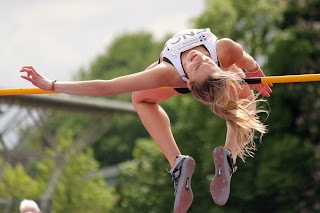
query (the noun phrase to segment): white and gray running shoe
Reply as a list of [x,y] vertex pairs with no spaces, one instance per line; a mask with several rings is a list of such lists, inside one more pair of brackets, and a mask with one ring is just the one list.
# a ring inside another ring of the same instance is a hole
[[175,195],[174,209],[175,213],[186,213],[190,206],[191,206],[193,199],[193,193],[191,187],[191,180],[195,167],[196,163],[192,157],[183,155],[179,155],[178,157],[177,155],[175,166],[169,172],[172,178],[175,190],[174,197]]
[[235,172],[237,168],[234,164],[231,151],[221,146],[214,148],[213,155],[213,159],[215,166],[215,174],[213,180],[211,181],[210,188],[211,195],[214,202],[219,205],[224,205],[228,200],[230,192],[230,184],[231,178]]

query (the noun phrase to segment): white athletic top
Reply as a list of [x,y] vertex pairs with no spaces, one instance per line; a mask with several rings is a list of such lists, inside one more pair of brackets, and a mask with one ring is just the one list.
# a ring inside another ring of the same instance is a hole
[[181,77],[186,83],[189,80],[183,68],[181,60],[181,53],[185,51],[193,48],[197,46],[204,45],[209,52],[213,61],[218,65],[218,59],[216,49],[216,41],[218,38],[211,32],[209,28],[203,29],[188,29],[178,33],[171,38],[167,43],[163,51],[163,56],[162,54],[163,59],[165,58],[170,61],[173,66],[174,66]]

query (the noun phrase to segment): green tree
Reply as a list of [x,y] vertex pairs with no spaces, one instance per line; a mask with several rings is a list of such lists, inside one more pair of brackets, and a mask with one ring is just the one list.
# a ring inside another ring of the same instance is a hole
[[[49,124],[42,123],[44,127],[48,125],[48,132],[44,132],[40,131],[32,137],[30,143],[25,143],[24,149],[29,151],[42,149],[43,151],[40,158],[36,161],[29,161],[22,164],[11,165],[6,161],[0,161],[0,168],[2,169],[0,185],[0,197],[5,199],[17,201],[16,205],[12,211],[18,211],[19,200],[24,198],[33,199],[39,202],[43,199],[50,199],[52,205],[51,212],[61,212],[65,211],[72,212],[111,212],[117,200],[117,196],[113,192],[113,188],[107,185],[103,177],[98,176],[94,177],[90,177],[90,173],[95,172],[99,167],[99,163],[94,159],[93,150],[89,148],[82,151],[79,147],[83,141],[81,141],[81,133],[87,129],[84,115],[81,120],[71,115],[60,126],[56,125],[56,121],[61,121],[62,114],[56,113],[53,119],[48,119]],[[48,197],[44,197],[51,186],[53,188],[52,193],[48,193]],[[57,181],[51,181],[54,173]],[[99,121],[94,123],[99,125]],[[6,206],[1,206],[3,210]],[[51,134],[55,136],[52,139]],[[45,212],[48,208],[44,208]],[[51,143],[53,139],[54,143]]]
[[112,210],[116,201],[116,197],[113,193],[113,189],[107,186],[105,180],[101,177],[96,177],[92,178],[88,177],[88,173],[96,171],[98,167],[98,163],[94,160],[92,151],[89,150],[84,153],[78,155],[64,168],[63,173],[56,190],[53,196],[53,206],[52,211],[53,213],[66,212],[112,212]]
[[254,56],[258,56],[263,57],[268,49],[273,37],[277,31],[276,24],[282,20],[281,14],[286,4],[278,3],[282,1],[274,0],[247,0],[243,1],[231,0],[220,1],[210,0],[206,0],[206,8],[200,16],[193,19],[194,25],[197,27],[208,27],[212,29],[213,33],[217,35],[219,38],[224,37],[228,37],[243,44],[248,52]]
[[139,212],[170,212],[173,208],[173,191],[169,174],[167,174],[164,168],[165,165],[169,166],[160,150],[153,141],[147,140],[139,140],[136,144],[133,154],[134,160],[127,162],[121,166],[121,172],[117,186],[117,191],[120,197],[118,206],[115,212],[126,212],[130,213]]
[[[52,157],[40,163],[36,164],[36,170],[38,173],[38,178],[42,178],[47,183],[51,180],[52,176],[56,169],[62,168],[60,176],[58,178],[58,182],[54,188],[52,196],[52,212],[61,212],[65,211],[72,212],[111,212],[116,201],[116,197],[113,193],[113,189],[107,185],[103,177],[96,177],[90,178],[89,173],[95,172],[99,167],[99,163],[94,159],[93,150],[88,147],[84,146],[84,151],[79,148],[85,139],[83,135],[83,131],[90,136],[90,131],[86,132],[88,123],[94,123],[97,125],[108,127],[95,118],[90,116],[84,116],[68,115],[68,119],[64,119],[64,122],[61,124],[62,118],[66,118],[65,113],[60,114],[56,114],[54,118],[48,120],[49,122],[60,124],[60,125],[50,125],[53,129],[55,137],[55,143],[54,148],[45,150]],[[93,129],[98,127],[92,127]]]
[[[300,142],[299,146],[288,146],[287,150],[283,149],[283,152],[293,153],[293,157],[290,161],[291,168],[288,168],[284,171],[290,174],[290,170],[296,167],[295,176],[298,176],[300,184],[290,189],[296,197],[296,199],[288,199],[288,202],[295,203],[294,208],[298,211],[318,211],[319,191],[320,178],[316,175],[320,168],[318,143],[319,133],[319,104],[319,92],[317,83],[298,83],[281,85],[276,87],[269,103],[273,106],[272,114],[275,115],[270,118],[270,131],[272,135],[271,140],[281,141],[278,132],[287,135],[288,138],[294,138]],[[319,73],[320,57],[319,45],[320,43],[319,29],[317,26],[320,20],[319,12],[320,4],[320,0],[312,0],[297,3],[296,1],[289,1],[288,6],[284,13],[283,21],[279,23],[278,27],[282,30],[274,39],[274,48],[270,50],[269,63],[269,68],[273,75],[281,75],[315,73]],[[278,156],[284,164],[287,154],[283,153]],[[283,122],[278,122],[281,116]],[[300,159],[299,154],[305,157]],[[278,135],[278,140],[275,135]]]
[[[4,169],[1,179],[0,186],[0,197],[10,199],[18,199],[22,197],[39,197],[42,188],[40,187],[40,183],[35,180],[30,176],[28,174],[25,170],[23,166],[21,164],[13,165],[7,164]],[[1,158],[2,163],[0,163],[1,167],[3,162]]]

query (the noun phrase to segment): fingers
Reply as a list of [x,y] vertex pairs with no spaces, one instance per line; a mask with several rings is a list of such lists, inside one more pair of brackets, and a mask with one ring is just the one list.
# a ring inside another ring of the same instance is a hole
[[[247,85],[251,88],[250,89],[256,88],[258,92],[262,95],[266,97],[270,97],[270,93],[272,93],[272,89],[270,88],[274,85],[271,83],[267,84],[257,84]],[[261,69],[257,70],[259,71],[253,73],[251,72],[246,72],[246,76],[249,77],[265,77],[265,75]]]
[[25,73],[27,75],[21,75],[21,79],[22,78],[32,83],[33,84],[35,84],[35,81],[38,79],[39,75],[32,66],[23,66],[20,71],[21,73]]
[[31,66],[23,66],[20,71],[21,72],[25,72],[28,78],[24,78],[27,80],[31,80],[30,79],[35,77],[37,74],[37,73],[33,67]]
[[265,87],[268,93],[272,93],[272,88],[271,90],[272,85],[270,88],[270,85],[265,85]]
[[25,79],[31,82],[32,82],[32,78],[31,78],[27,76],[21,76],[21,78]]
[[255,88],[261,95],[266,97],[270,97],[270,93],[272,93],[272,91],[271,87],[267,84],[252,84],[251,86]]
[[270,85],[265,84],[263,85],[259,85],[257,89],[258,89],[258,90],[262,95],[266,97],[270,97],[270,93],[272,93],[272,89],[268,86]]
[[32,83],[33,85],[45,90],[50,90],[52,84],[51,81],[46,78],[39,73],[31,66],[23,66],[20,71],[22,73],[24,73],[24,75],[21,75],[21,78],[26,80]]
[[31,66],[23,66],[20,71],[20,72],[31,71],[35,71],[33,67]]
[[25,66],[21,68],[20,72],[25,72],[26,73],[28,77],[33,74],[34,70],[33,67],[27,66]]
[[260,94],[264,95],[262,96],[267,96],[268,98],[268,93],[266,91],[263,86],[259,85],[257,85],[256,88]]

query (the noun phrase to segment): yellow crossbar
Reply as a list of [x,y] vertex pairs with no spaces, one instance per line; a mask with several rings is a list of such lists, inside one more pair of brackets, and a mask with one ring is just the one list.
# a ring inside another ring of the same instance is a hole
[[[244,81],[248,84],[273,83],[271,84],[280,83],[290,83],[303,82],[307,82],[320,81],[320,74],[303,74],[299,75],[292,75],[276,76],[272,76],[257,78],[244,78]],[[37,88],[2,88],[4,89],[0,89],[0,96],[7,96],[20,95],[41,94],[57,94],[57,92],[50,91],[44,90]]]
[[288,83],[301,82],[305,82],[320,81],[320,74],[305,74],[301,75],[290,75],[278,76],[274,76],[262,77],[261,79],[261,83]]
[[44,90],[37,88],[6,88],[8,89],[3,88],[5,89],[0,89],[0,96],[7,96],[20,95],[37,94],[57,94],[56,92]]

